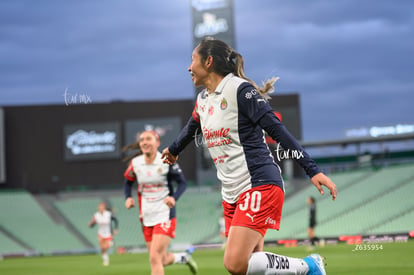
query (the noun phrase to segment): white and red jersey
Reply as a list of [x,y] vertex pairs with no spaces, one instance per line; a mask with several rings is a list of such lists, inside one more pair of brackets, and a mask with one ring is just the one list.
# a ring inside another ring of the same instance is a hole
[[201,131],[208,149],[217,169],[217,175],[222,184],[222,198],[229,203],[235,203],[239,195],[253,187],[268,184],[278,185],[284,190],[284,185],[279,166],[275,162],[271,152],[265,141],[264,130],[285,149],[294,150],[300,158],[296,159],[310,177],[320,171],[301,146],[287,130],[275,115],[270,105],[255,89],[249,82],[230,73],[222,79],[214,92],[209,93],[205,90],[201,91],[198,95],[196,104],[192,116],[174,143],[169,146],[169,151],[174,155],[178,155],[191,140]]
[[[253,128],[244,129],[240,127],[245,127],[243,119],[250,119],[247,117],[241,117],[238,95],[237,91],[239,86],[247,81],[232,74],[228,74],[220,83],[217,87],[215,92],[209,94],[205,91],[199,94],[197,98],[196,106],[193,113],[193,117],[200,122],[203,136],[208,149],[217,169],[217,174],[218,178],[222,183],[222,195],[224,200],[230,203],[234,203],[240,194],[251,188],[251,174],[249,173],[248,160],[249,148],[245,148],[242,143],[248,141],[252,138],[257,139],[251,144],[257,148],[251,148],[253,152],[258,150],[261,146],[267,150],[264,151],[273,169],[280,169],[273,161],[273,158],[269,151],[263,137],[264,136],[248,137],[255,133]],[[246,98],[246,100],[256,100],[251,93],[252,98]],[[258,93],[254,90],[250,89],[249,92]],[[282,180],[279,185],[283,186]],[[246,126],[250,127],[250,123]]]
[[111,225],[112,217],[112,213],[106,210],[101,213],[99,211],[94,214],[92,222],[97,224],[98,226],[98,235],[102,238],[107,239],[111,239],[112,237],[112,229]]
[[[138,189],[141,196],[140,214],[142,214],[143,222],[144,226],[153,226],[160,223],[168,222],[171,218],[175,217],[175,208],[171,209],[164,203],[164,199],[168,196],[174,196],[176,201],[185,189],[185,180],[183,177],[182,172],[178,165],[171,167],[163,162],[160,151],[157,154],[152,164],[147,164],[143,154],[132,159],[128,168],[124,174],[125,178],[131,181],[138,181]],[[183,184],[182,188],[175,194],[170,180],[176,180],[179,184]]]

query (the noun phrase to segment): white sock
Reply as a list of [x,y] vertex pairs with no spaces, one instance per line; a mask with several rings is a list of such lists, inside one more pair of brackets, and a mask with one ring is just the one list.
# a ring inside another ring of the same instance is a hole
[[109,257],[107,253],[103,253],[102,256],[103,261],[108,262],[109,262]]
[[294,274],[299,275],[308,273],[308,266],[304,260],[297,258],[293,258],[275,254],[268,252],[256,252],[251,255],[248,265],[248,270],[246,275],[252,275],[289,274]]
[[187,253],[181,252],[183,253],[173,253],[174,257],[174,263],[177,264],[186,264],[188,262]]

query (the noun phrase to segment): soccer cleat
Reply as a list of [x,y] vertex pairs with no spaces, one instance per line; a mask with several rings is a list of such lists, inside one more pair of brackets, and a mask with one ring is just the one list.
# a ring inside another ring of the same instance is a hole
[[187,261],[186,263],[188,266],[193,275],[197,274],[198,270],[198,268],[197,264],[193,258],[192,259],[192,254],[195,250],[194,246],[190,246],[186,251]]
[[187,257],[187,263],[186,263],[188,266],[193,275],[197,274],[198,270],[198,268],[197,264],[190,254],[188,254]]
[[103,265],[105,266],[109,266],[109,261],[103,261]]
[[326,275],[325,267],[324,258],[322,257],[318,254],[311,254],[303,259],[307,264],[309,268],[307,275]]

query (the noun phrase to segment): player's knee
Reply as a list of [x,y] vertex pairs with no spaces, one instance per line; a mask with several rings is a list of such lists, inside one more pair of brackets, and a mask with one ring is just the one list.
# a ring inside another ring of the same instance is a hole
[[149,260],[152,266],[153,265],[154,265],[162,263],[162,254],[155,250],[151,251],[149,256]]
[[246,274],[245,269],[240,266],[229,263],[224,263],[224,265],[226,269],[230,274],[235,275],[244,275]]
[[224,260],[224,265],[228,272],[233,275],[244,275],[246,274],[247,266],[247,262],[242,261],[241,262],[239,258],[231,257],[226,257],[225,255]]

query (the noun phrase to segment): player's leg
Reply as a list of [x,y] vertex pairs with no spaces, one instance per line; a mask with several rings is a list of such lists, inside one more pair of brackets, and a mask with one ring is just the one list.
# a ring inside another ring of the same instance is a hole
[[166,264],[170,264],[174,259],[170,257],[172,256],[167,255],[167,249],[170,242],[171,238],[168,236],[160,234],[154,234],[152,238],[151,246],[150,251],[150,260],[152,275],[163,275],[164,273],[164,265]]
[[258,232],[252,229],[246,227],[236,226],[232,226],[229,231],[228,235],[227,244],[225,249],[224,258],[224,266],[231,274],[235,275],[242,274],[246,274],[248,268],[249,258],[252,252],[257,251],[262,247],[260,247],[263,242],[263,236]]
[[249,260],[248,269],[246,275],[256,275],[285,274],[322,275],[326,275],[323,259],[320,255],[316,254],[311,255],[302,259],[289,257],[268,252],[256,252],[251,255]]
[[308,234],[311,244],[309,248],[311,250],[313,250],[315,247],[315,237],[314,230],[312,226],[309,226],[308,229]]
[[[165,252],[163,259],[163,265],[165,266],[173,264],[187,264],[193,274],[196,274],[198,269],[197,265],[192,256],[193,249],[187,249],[187,251],[174,253],[169,252]],[[167,236],[169,238],[164,238],[164,241],[169,243],[166,243],[166,251],[171,240],[171,239],[175,238],[176,222],[176,218],[172,218],[169,222],[159,224],[154,227],[154,234]]]
[[[164,270],[162,260],[162,255],[158,255],[160,254],[159,250],[160,250],[159,246],[160,241],[158,237],[157,239],[158,234],[155,233],[156,227],[157,226],[144,226],[143,224],[142,229],[149,255],[149,260],[151,268],[151,273],[152,275],[159,274],[164,274]],[[168,248],[168,243],[167,246]]]
[[[149,260],[151,268],[151,274],[156,274],[158,273],[153,273],[154,271],[151,257],[153,248],[153,240],[154,226],[144,226],[142,223],[142,229],[143,235],[145,240],[149,255]],[[156,266],[155,271],[155,272],[159,272]],[[159,274],[163,274],[165,273],[161,273]],[[159,267],[158,268],[159,270]],[[162,269],[163,271],[163,268]]]
[[[263,247],[264,239],[263,235],[259,232],[246,227],[234,226],[230,229],[229,239],[232,243],[228,245],[232,249],[224,260],[230,265],[225,267],[233,274],[259,275],[278,274],[280,275],[285,274],[308,274],[321,275],[325,274],[323,259],[318,255],[314,254],[303,259],[284,256],[268,252],[263,252]],[[258,239],[258,242],[251,253],[248,257],[246,265],[246,254],[242,251],[247,248],[251,248]],[[236,245],[232,244],[236,241]]]
[[224,257],[224,265],[229,272],[234,275],[245,274],[249,275],[282,274],[305,274],[308,270],[307,263],[301,259],[292,258],[267,252],[262,252],[264,239],[263,235],[259,232],[247,227],[237,226],[232,226],[230,229],[228,241]]
[[[321,268],[319,263],[320,257],[308,257],[304,259],[292,258],[267,252],[260,252],[263,248],[264,236],[267,229],[278,229],[280,221],[281,214],[284,196],[283,192],[278,186],[261,186],[252,189],[244,193],[240,196],[234,211],[228,236],[228,241],[224,259],[225,267],[233,274],[245,274],[249,275],[253,274],[257,275],[262,274],[324,274],[323,263]],[[312,273],[314,269],[321,273]],[[223,204],[226,213],[226,204]]]
[[310,238],[311,239],[315,237],[314,232],[314,231],[313,227],[309,227],[308,230],[308,235]]
[[107,252],[108,248],[109,250],[110,245],[108,240],[102,237],[99,237],[99,243],[101,251],[102,261],[103,259],[103,265],[107,266],[108,264],[109,266],[109,256]]

